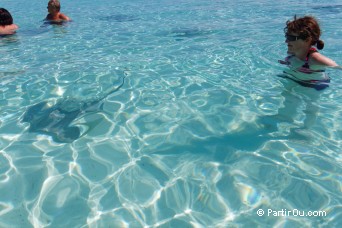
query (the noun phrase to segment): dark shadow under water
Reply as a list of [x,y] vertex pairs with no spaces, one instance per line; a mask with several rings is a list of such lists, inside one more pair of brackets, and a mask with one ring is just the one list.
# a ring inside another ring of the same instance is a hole
[[182,28],[174,28],[170,30],[162,30],[155,33],[158,36],[163,36],[172,37],[177,41],[181,41],[186,39],[197,38],[204,38],[214,33],[214,31],[209,30],[205,30],[198,28],[184,28],[180,27]]
[[97,113],[103,109],[103,100],[109,95],[119,90],[124,84],[124,76],[122,82],[118,87],[114,88],[101,97],[91,101],[85,101],[69,98],[65,98],[58,101],[54,104],[52,104],[48,101],[44,101],[36,104],[28,108],[23,117],[22,121],[29,123],[29,132],[37,133],[51,136],[54,141],[60,143],[70,143],[81,137],[81,129],[76,126],[72,126],[72,122],[76,119],[82,116],[87,112],[92,112]]
[[138,17],[132,15],[120,14],[113,14],[111,15],[110,15],[99,17],[99,20],[103,21],[114,22],[128,22],[138,20]]

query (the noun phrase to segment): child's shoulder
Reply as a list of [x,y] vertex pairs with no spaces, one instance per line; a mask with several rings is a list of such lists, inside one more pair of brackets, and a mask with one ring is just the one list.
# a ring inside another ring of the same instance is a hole
[[59,14],[59,19],[67,21],[71,20],[70,19],[69,17],[62,13]]
[[337,66],[337,64],[331,59],[318,52],[313,52],[310,57],[311,57],[311,58],[314,63],[315,64],[320,65],[333,66]]
[[14,34],[19,27],[15,24],[10,24],[12,25],[0,26],[0,34],[3,35]]

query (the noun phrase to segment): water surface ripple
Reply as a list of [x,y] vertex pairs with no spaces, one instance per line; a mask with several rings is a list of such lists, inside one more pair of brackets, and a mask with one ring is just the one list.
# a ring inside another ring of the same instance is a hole
[[[276,61],[286,56],[283,30],[286,21],[294,15],[312,14],[318,18],[322,26],[325,45],[323,52],[342,65],[341,23],[342,11],[338,1],[277,1],[208,1],[202,0],[190,1],[178,0],[146,1],[136,0],[127,2],[106,0],[99,2],[87,0],[62,2],[62,12],[73,18],[72,22],[61,25],[46,24],[42,21],[46,15],[46,2],[2,0],[2,6],[10,11],[20,28],[15,36],[0,38],[0,227],[283,227],[342,227],[341,162],[341,94],[342,76],[340,71],[328,70],[332,80],[330,87],[322,91],[305,88],[277,76],[284,70]],[[320,216],[303,216],[291,213],[286,216],[267,215],[268,210],[306,213],[313,211],[327,213]],[[262,217],[256,213],[261,208],[265,213]]]

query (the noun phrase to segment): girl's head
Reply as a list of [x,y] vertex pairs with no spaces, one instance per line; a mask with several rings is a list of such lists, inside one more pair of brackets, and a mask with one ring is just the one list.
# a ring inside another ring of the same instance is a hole
[[314,17],[310,16],[305,16],[301,18],[296,18],[298,17],[294,16],[294,20],[286,22],[286,26],[284,29],[285,34],[297,34],[302,40],[309,41],[311,45],[316,45],[319,50],[323,49],[324,45],[323,41],[319,39],[321,35],[321,30],[319,25],[317,21]]
[[4,26],[13,24],[13,19],[11,15],[6,9],[2,8],[0,8],[0,26]]

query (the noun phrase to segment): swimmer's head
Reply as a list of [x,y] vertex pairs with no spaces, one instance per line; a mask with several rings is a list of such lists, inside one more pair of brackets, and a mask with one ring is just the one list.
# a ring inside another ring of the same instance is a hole
[[10,13],[6,9],[2,8],[0,8],[0,26],[4,26],[13,24],[13,19]]
[[323,49],[324,45],[324,41],[320,40],[321,32],[320,26],[315,18],[311,16],[305,16],[301,18],[297,18],[295,15],[294,18],[291,22],[290,20],[286,22],[286,26],[284,29],[285,34],[297,34],[301,39],[306,41],[310,41],[311,45],[317,45],[318,50],[319,49]]
[[50,0],[48,3],[48,10],[52,9],[57,11],[58,12],[59,12],[61,7],[60,4],[59,0]]

